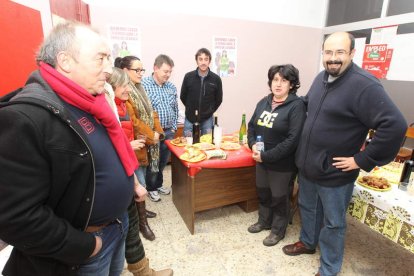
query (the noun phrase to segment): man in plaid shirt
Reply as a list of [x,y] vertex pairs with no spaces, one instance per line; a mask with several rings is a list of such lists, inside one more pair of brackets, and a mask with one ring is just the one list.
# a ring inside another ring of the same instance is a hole
[[[171,75],[174,64],[173,60],[169,56],[161,54],[162,55],[157,56],[154,63],[154,71],[152,75],[143,79],[142,84],[149,98],[154,109],[159,115],[160,122],[165,134],[165,139],[173,139],[177,128],[178,111],[177,92],[175,85],[168,81]],[[152,201],[157,202],[161,200],[159,194],[166,195],[170,194],[170,189],[163,186],[163,171],[170,157],[170,152],[162,140],[160,144],[159,172],[151,172],[150,166],[148,167],[146,177],[147,188],[149,197]]]

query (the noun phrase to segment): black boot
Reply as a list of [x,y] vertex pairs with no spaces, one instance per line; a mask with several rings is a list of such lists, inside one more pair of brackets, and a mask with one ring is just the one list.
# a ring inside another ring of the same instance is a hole
[[138,208],[139,218],[139,229],[142,234],[144,238],[151,241],[155,239],[155,236],[148,224],[146,211],[145,206],[145,201],[141,202],[136,202],[137,210]]

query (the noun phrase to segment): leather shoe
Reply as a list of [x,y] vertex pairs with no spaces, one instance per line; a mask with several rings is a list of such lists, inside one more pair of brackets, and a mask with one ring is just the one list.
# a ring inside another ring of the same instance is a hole
[[248,228],[248,232],[253,233],[258,233],[262,231],[263,230],[269,230],[270,228],[271,227],[266,227],[259,223],[259,222],[254,224],[249,227]]
[[314,254],[316,250],[314,249],[308,249],[303,242],[300,241],[296,242],[296,243],[284,246],[282,249],[285,254],[290,256],[294,256],[304,254]]
[[279,241],[283,239],[284,237],[278,235],[271,232],[263,241],[263,244],[266,246],[272,246],[276,245]]
[[314,275],[316,276],[320,276],[320,272],[319,272]]
[[147,218],[155,218],[157,214],[154,212],[150,211],[146,209],[145,211],[146,211]]

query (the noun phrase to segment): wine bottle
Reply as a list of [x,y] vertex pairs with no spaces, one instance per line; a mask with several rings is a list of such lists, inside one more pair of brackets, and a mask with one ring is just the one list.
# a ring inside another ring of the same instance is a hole
[[412,170],[414,166],[414,161],[410,160],[406,160],[404,163],[403,169],[401,174],[399,186],[398,186],[400,190],[402,190],[406,191],[409,183]]
[[196,119],[194,123],[193,124],[193,144],[201,142],[200,141],[200,128],[198,114],[198,110],[195,110],[195,117]]
[[215,136],[215,132],[217,129],[218,126],[219,128],[217,115],[215,112],[214,117],[214,123],[212,133],[212,143],[215,144],[214,141],[215,141],[214,136]]
[[239,144],[242,145],[246,144],[247,142],[247,134],[246,119],[246,115],[244,112],[242,115],[242,119],[241,126],[239,132]]

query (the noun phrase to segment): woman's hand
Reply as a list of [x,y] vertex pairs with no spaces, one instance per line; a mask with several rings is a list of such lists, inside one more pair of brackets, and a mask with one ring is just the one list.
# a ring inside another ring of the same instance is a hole
[[160,134],[158,132],[154,132],[154,142],[157,143],[161,140],[159,140]]
[[145,201],[146,195],[147,195],[147,191],[139,182],[135,174],[134,175],[134,183],[135,201],[137,202],[141,202]]
[[144,142],[141,140],[134,140],[130,142],[131,146],[133,150],[139,150],[143,148],[144,146],[145,148],[145,140]]
[[253,155],[252,153],[252,158],[257,162],[262,162],[261,156],[261,152],[257,151],[256,146],[256,145],[255,143],[252,147]]

